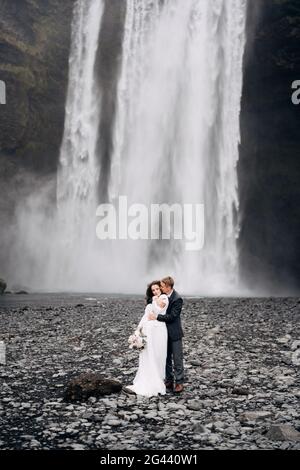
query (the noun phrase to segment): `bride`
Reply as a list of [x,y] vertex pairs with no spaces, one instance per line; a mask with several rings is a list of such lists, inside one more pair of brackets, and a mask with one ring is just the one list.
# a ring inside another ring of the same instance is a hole
[[142,333],[147,336],[145,349],[140,352],[139,359],[139,367],[132,385],[125,387],[131,392],[148,397],[166,394],[166,387],[164,382],[166,365],[168,336],[166,323],[155,320],[151,321],[148,317],[151,312],[158,314],[164,315],[167,311],[169,300],[166,294],[162,294],[160,281],[154,281],[148,285],[146,294],[148,304],[145,309],[145,312],[137,328],[136,333],[142,329]]

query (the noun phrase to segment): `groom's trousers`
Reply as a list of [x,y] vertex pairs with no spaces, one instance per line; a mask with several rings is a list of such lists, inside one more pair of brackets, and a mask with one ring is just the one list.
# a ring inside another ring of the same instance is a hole
[[[169,337],[168,342],[167,354],[166,369],[166,382],[173,382],[175,377],[176,384],[183,384],[184,380],[183,354],[182,339],[176,341],[172,341]],[[172,358],[174,362],[174,374],[173,369]]]

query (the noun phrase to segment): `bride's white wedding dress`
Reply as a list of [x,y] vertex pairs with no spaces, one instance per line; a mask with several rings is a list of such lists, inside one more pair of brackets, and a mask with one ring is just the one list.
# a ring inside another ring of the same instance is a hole
[[160,297],[166,304],[164,308],[160,308],[154,300],[146,306],[144,315],[141,320],[137,329],[142,328],[142,332],[147,336],[145,349],[140,352],[139,359],[139,365],[138,370],[132,385],[126,387],[138,394],[148,397],[166,394],[165,382],[164,384],[167,353],[167,348],[168,336],[166,323],[155,320],[148,320],[148,314],[152,311],[156,314],[165,314],[167,310],[169,301],[167,295],[163,294]]

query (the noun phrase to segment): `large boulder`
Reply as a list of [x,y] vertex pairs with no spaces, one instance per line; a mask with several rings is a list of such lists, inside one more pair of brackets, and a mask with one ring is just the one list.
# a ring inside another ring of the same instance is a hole
[[266,436],[271,440],[276,441],[293,441],[300,442],[300,433],[290,425],[273,425],[269,430]]
[[118,381],[111,379],[104,378],[102,374],[96,373],[83,373],[70,380],[68,384],[64,393],[64,399],[67,401],[83,401],[87,399],[92,396],[94,397],[98,397],[111,394],[120,392],[122,388],[122,384]]
[[4,292],[7,286],[6,282],[2,279],[0,279],[0,294],[1,296]]

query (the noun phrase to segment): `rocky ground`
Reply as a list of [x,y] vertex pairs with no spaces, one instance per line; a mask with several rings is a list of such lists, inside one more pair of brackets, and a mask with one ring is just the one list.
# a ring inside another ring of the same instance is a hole
[[120,380],[124,385],[132,383],[138,363],[138,354],[128,349],[127,339],[134,329],[143,311],[143,298],[83,297],[16,296],[5,294],[0,301],[0,340],[6,343],[6,365],[0,365],[0,449],[191,449],[300,449],[300,376],[300,347],[299,300],[295,298],[217,299],[186,299],[183,313],[186,386],[183,394],[147,399],[142,397],[128,396],[123,392],[101,398],[90,397],[87,402],[68,403],[63,400],[63,393],[69,379],[83,372],[101,372],[105,377]]

